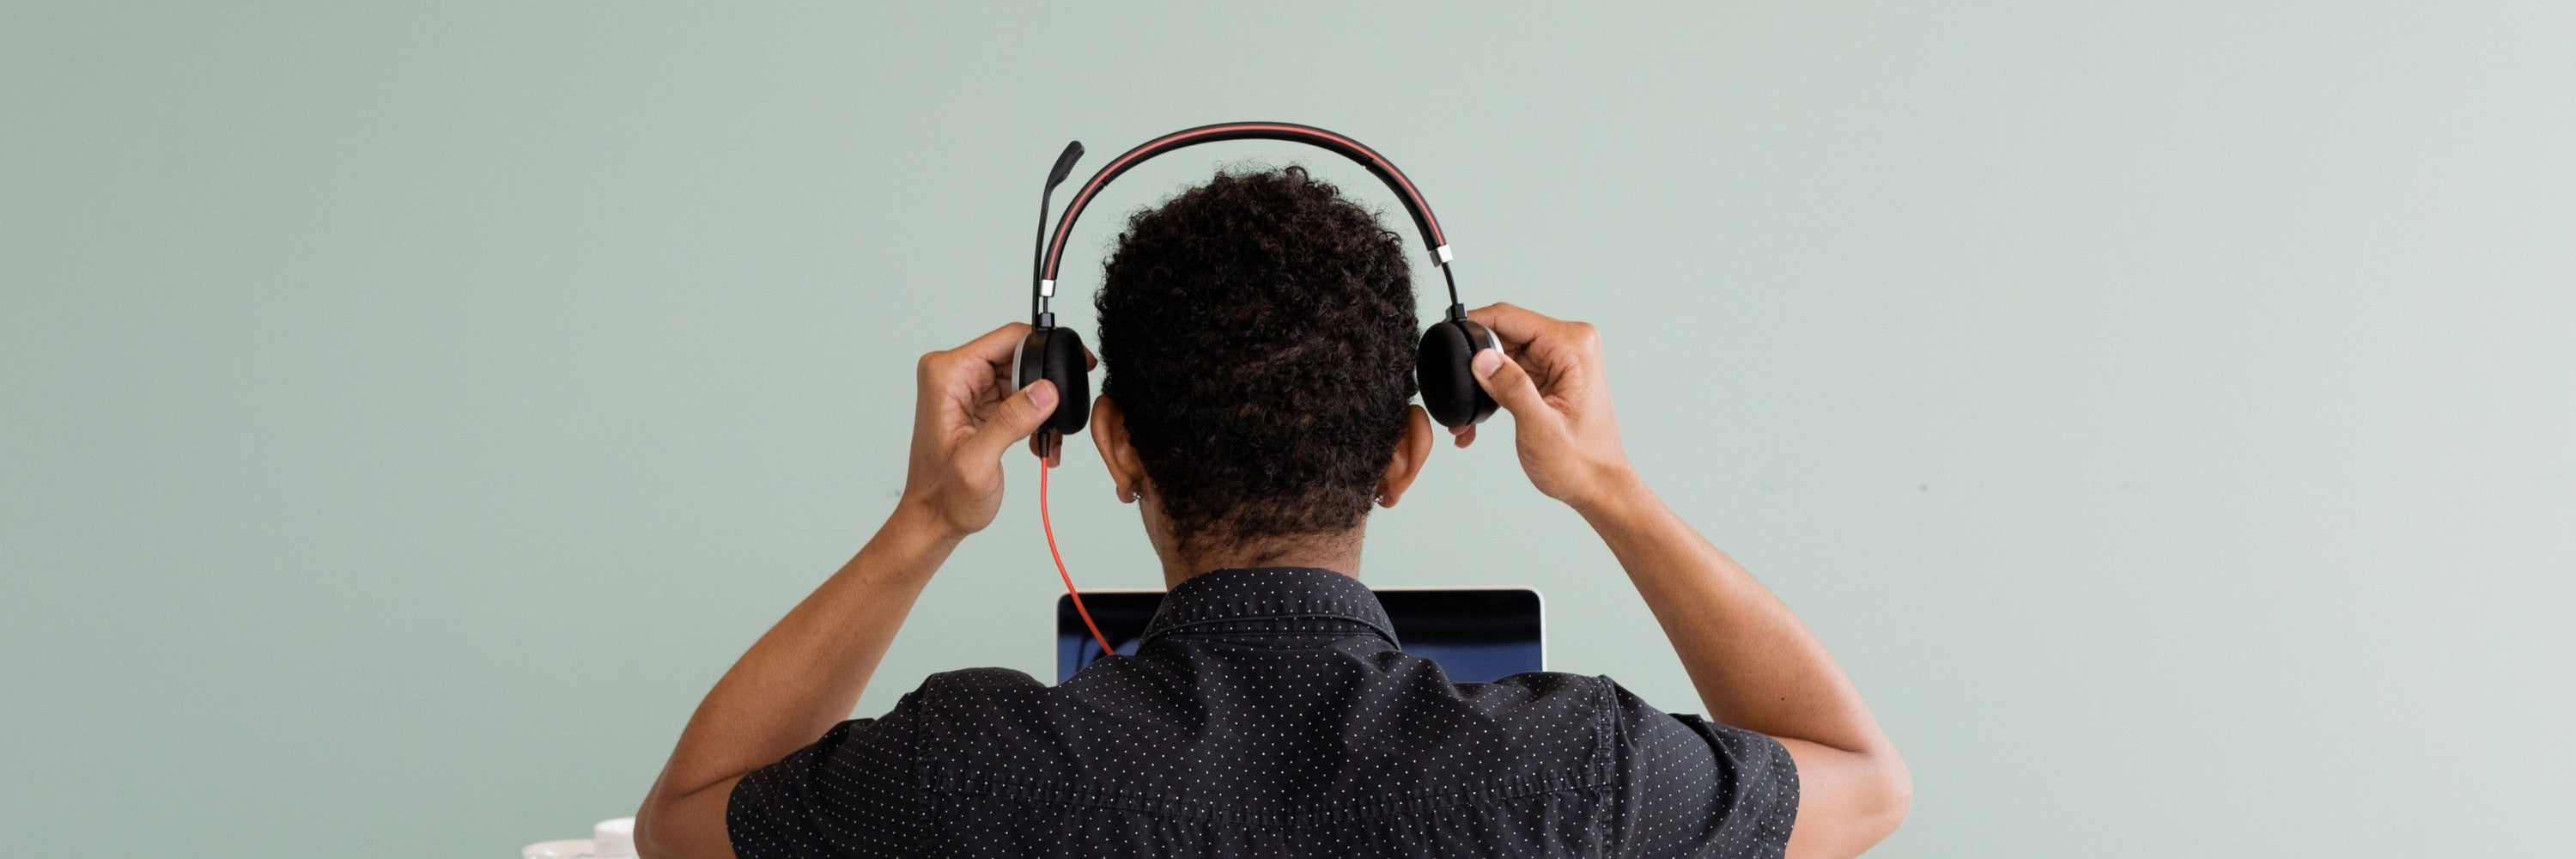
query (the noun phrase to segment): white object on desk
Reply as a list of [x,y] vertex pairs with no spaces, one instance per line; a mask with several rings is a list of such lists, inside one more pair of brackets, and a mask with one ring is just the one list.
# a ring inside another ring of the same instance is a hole
[[632,836],[635,818],[628,817],[602,821],[595,825],[593,839],[567,839],[541,842],[522,848],[522,859],[632,859],[635,855]]

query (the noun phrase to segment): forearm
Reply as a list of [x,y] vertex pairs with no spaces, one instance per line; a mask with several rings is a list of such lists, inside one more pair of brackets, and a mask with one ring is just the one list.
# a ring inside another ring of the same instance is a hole
[[1630,473],[1613,480],[1614,489],[1577,508],[1614,553],[1673,644],[1712,719],[1746,729],[1866,755],[1888,745],[1853,684],[1807,627],[1743,568],[1703,538]]
[[1048,419],[1058,401],[1052,383],[1041,381],[1010,391],[1016,348],[1032,327],[1012,322],[953,349],[924,354],[915,366],[919,392],[903,494],[894,514],[853,558],[760,638],[703,699],[637,814],[638,852],[652,859],[729,859],[734,856],[725,819],[731,788],[744,776],[814,742],[849,714],[921,590],[963,537],[989,526],[1001,504],[1003,484],[999,458]]
[[[1468,314],[1494,332],[1512,354],[1488,348],[1471,365],[1481,385],[1514,418],[1516,450],[1536,489],[1577,509],[1612,550],[1670,639],[1712,719],[1775,737],[1796,763],[1799,803],[1787,854],[1794,859],[1857,856],[1895,829],[1910,805],[1911,777],[1847,677],[1803,623],[1742,568],[1699,535],[1650,492],[1624,457],[1612,412],[1597,328],[1549,318],[1509,305],[1494,305]],[[1470,427],[1458,433],[1462,447],[1474,440]]]
[[695,711],[646,803],[647,817],[655,806],[689,797],[781,759],[846,719],[923,586],[957,543],[907,504],[847,563],[760,638],[719,681]]

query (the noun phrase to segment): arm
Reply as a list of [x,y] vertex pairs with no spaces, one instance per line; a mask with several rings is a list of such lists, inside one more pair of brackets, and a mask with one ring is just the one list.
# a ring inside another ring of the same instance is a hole
[[[1539,490],[1577,510],[1609,546],[1666,632],[1713,719],[1778,738],[1798,766],[1800,803],[1787,854],[1793,858],[1856,856],[1892,832],[1907,812],[1911,777],[1847,677],[1803,623],[1739,565],[1701,537],[1657,498],[1625,459],[1612,410],[1597,331],[1589,325],[1552,319],[1503,303],[1470,314],[1497,335],[1505,350],[1479,353],[1473,365],[1482,385],[1514,417],[1515,443],[1523,467]],[[1461,448],[1475,439],[1473,426],[1453,431]]]
[[1042,381],[1014,394],[1008,362],[1029,326],[1015,322],[956,349],[924,355],[918,366],[919,392],[906,486],[895,511],[864,548],[756,642],[719,681],[688,722],[671,757],[638,812],[638,852],[649,857],[734,857],[725,819],[730,792],[742,777],[807,745],[848,715],[923,586],[962,539],[993,521],[1002,497],[1001,454],[1013,443],[1028,436],[1051,412],[1057,399],[1052,385]]

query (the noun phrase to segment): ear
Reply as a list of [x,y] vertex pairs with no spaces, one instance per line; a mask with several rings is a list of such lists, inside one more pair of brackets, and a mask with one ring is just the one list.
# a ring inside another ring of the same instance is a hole
[[1434,435],[1428,415],[1420,405],[1407,406],[1406,425],[1377,489],[1383,507],[1394,507],[1419,475],[1434,445]]
[[1124,494],[1130,492],[1142,493],[1146,487],[1145,471],[1124,425],[1123,413],[1106,394],[1095,398],[1091,418],[1091,437],[1112,480],[1113,492],[1121,494],[1120,501],[1128,501]]

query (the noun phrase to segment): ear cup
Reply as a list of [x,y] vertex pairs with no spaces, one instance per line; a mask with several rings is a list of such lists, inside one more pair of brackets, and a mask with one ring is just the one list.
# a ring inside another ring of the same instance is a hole
[[1442,320],[1425,331],[1418,357],[1417,376],[1426,410],[1434,420],[1447,427],[1458,427],[1482,422],[1496,410],[1497,404],[1477,382],[1472,373],[1472,361],[1477,350],[1495,345],[1493,337],[1484,327],[1472,321]]
[[1091,399],[1088,385],[1087,352],[1079,335],[1068,328],[1054,327],[1036,331],[1024,339],[1019,351],[1017,379],[1022,387],[1042,377],[1053,382],[1058,394],[1058,403],[1052,416],[1041,425],[1041,430],[1066,435],[1080,432],[1087,423]]

